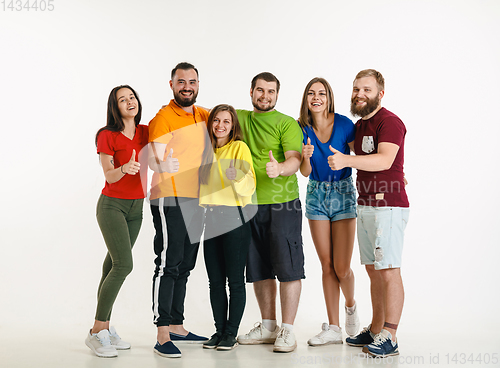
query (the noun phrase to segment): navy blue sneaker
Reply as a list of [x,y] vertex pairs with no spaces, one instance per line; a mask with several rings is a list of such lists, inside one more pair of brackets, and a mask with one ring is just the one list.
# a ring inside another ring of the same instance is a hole
[[361,332],[357,335],[354,337],[347,337],[346,339],[346,343],[351,346],[360,347],[366,346],[374,341],[375,335],[370,331],[371,325],[367,327],[363,328],[362,332]]
[[382,329],[380,333],[376,335],[374,341],[370,344],[366,346],[368,354],[375,357],[383,357],[399,355],[398,344],[392,341],[392,336],[386,329]]
[[201,344],[210,340],[206,337],[196,335],[190,332],[185,336],[177,334],[170,332],[170,338],[172,342],[179,343],[184,343]]
[[181,353],[179,349],[174,345],[172,341],[169,341],[161,345],[157,342],[154,348],[154,352],[163,357],[172,358],[179,358],[181,357]]

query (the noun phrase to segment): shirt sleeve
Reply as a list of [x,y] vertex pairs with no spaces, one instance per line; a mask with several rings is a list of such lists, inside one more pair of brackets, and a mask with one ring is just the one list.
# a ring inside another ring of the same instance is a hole
[[292,151],[296,151],[300,153],[302,150],[302,143],[304,138],[302,130],[295,120],[292,118],[287,118],[283,124],[283,127],[281,139],[281,144],[283,148],[283,152]]
[[355,136],[356,130],[354,123],[348,118],[346,118],[347,126],[346,131],[347,129],[347,143],[349,143],[355,140]]
[[97,153],[103,153],[107,154],[113,157],[115,153],[114,144],[111,134],[111,131],[107,130],[102,130],[99,134],[97,141]]
[[250,151],[247,145],[240,140],[234,156],[235,160],[235,167],[237,170],[237,177],[234,182],[234,186],[235,190],[240,196],[244,197],[248,197],[252,195],[255,191],[256,187],[256,180]]
[[154,142],[163,143],[167,144],[171,138],[168,133],[170,133],[170,129],[166,118],[162,115],[160,110],[156,115],[149,123],[149,142]]
[[381,123],[378,129],[377,135],[378,143],[384,143],[382,142],[397,144],[395,145],[401,146],[403,142],[406,131],[405,126],[399,118],[391,116],[384,119]]

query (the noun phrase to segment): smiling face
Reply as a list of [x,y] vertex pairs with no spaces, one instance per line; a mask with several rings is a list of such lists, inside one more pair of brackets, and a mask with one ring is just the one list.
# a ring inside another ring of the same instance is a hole
[[379,90],[376,79],[372,76],[360,78],[355,80],[353,84],[353,90],[351,100],[351,114],[359,116],[363,119],[367,119],[375,115],[381,107],[380,102],[384,94],[384,90]]
[[132,91],[128,88],[121,88],[116,92],[116,96],[118,105],[118,109],[123,120],[132,119],[138,114],[139,110],[138,100]]
[[221,111],[216,114],[213,120],[212,126],[213,134],[217,141],[217,147],[221,147],[228,143],[230,139],[230,134],[233,127],[232,117],[229,111]]
[[198,94],[199,85],[198,76],[194,69],[178,69],[175,73],[174,77],[170,82],[170,87],[173,89],[174,99],[179,106],[183,107],[187,107],[191,106],[196,102],[196,98]]
[[268,82],[262,79],[257,79],[255,86],[250,93],[255,112],[263,112],[272,111],[276,104],[278,96],[277,87],[277,83],[273,81],[274,82]]
[[319,113],[327,111],[328,112],[329,101],[328,100],[327,91],[324,85],[320,82],[316,82],[310,87],[307,93],[307,100],[308,108],[311,113]]

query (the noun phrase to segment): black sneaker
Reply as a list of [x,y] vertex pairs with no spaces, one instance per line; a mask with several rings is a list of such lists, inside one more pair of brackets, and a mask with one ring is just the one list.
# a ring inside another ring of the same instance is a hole
[[222,339],[222,334],[219,332],[214,333],[211,337],[207,342],[203,343],[203,348],[210,349],[216,349]]
[[229,333],[225,333],[219,343],[217,347],[217,350],[231,350],[238,346],[238,343],[235,336]]
[[370,326],[364,328],[361,333],[354,337],[350,337],[346,338],[346,343],[351,346],[359,347],[363,347],[367,345],[372,343],[374,340],[375,335],[370,331],[371,325],[368,325]]

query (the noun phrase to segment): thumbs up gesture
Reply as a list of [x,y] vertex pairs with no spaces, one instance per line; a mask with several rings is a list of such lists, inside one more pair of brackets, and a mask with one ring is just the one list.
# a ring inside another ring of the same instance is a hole
[[307,139],[307,143],[306,145],[302,144],[302,155],[303,159],[307,159],[308,160],[312,157],[314,150],[314,145],[311,145],[311,141],[309,136]]
[[228,179],[229,180],[234,180],[236,179],[237,171],[234,166],[234,159],[230,161],[230,164],[228,169],[226,169],[226,176]]
[[345,159],[346,155],[337,150],[330,145],[329,148],[333,154],[333,155],[329,156],[328,159],[328,163],[331,169],[334,170],[340,170],[346,167],[347,165],[345,161]]
[[280,165],[276,159],[274,157],[271,150],[269,152],[269,157],[270,161],[266,165],[266,172],[269,178],[274,178],[278,177],[280,173],[280,169],[279,165]]
[[179,171],[179,163],[178,159],[173,157],[173,149],[171,148],[169,153],[166,158],[165,163],[166,161],[166,172],[171,173],[175,173]]
[[140,169],[140,163],[135,160],[136,152],[134,148],[131,158],[127,164],[122,165],[121,171],[125,173],[125,174],[134,175],[138,173]]

